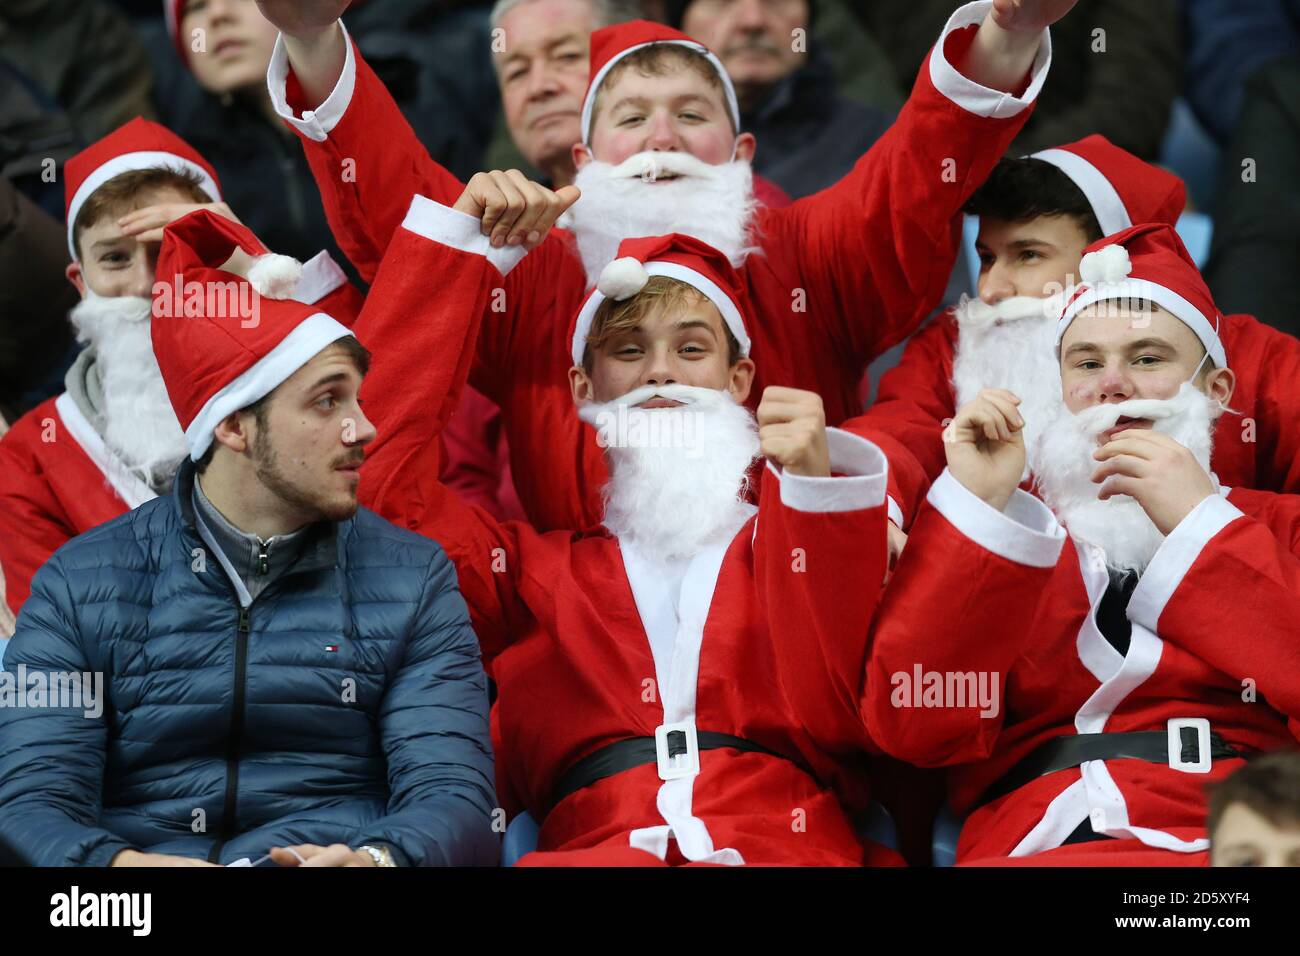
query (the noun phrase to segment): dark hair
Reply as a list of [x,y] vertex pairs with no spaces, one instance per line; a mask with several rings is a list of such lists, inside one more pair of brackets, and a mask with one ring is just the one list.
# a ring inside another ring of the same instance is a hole
[[[354,336],[349,335],[341,338],[332,343],[342,347],[355,366],[359,374],[363,377],[369,372],[371,354]],[[251,404],[238,410],[238,414],[252,414],[256,422],[259,435],[265,434],[268,430],[267,405],[278,389],[278,387]],[[195,463],[196,474],[202,475],[212,460],[218,443],[214,439],[202,455]]]
[[1069,216],[1075,220],[1091,243],[1103,237],[1103,233],[1090,204],[1083,192],[1065,173],[1051,163],[1039,159],[1003,157],[994,167],[988,178],[972,195],[963,208],[966,213],[1011,222],[1022,222],[1042,216]]
[[1210,795],[1207,823],[1207,831],[1211,839],[1226,809],[1233,804],[1243,804],[1276,826],[1300,826],[1300,751],[1288,750],[1268,754],[1255,758],[1229,776],[1214,788]]

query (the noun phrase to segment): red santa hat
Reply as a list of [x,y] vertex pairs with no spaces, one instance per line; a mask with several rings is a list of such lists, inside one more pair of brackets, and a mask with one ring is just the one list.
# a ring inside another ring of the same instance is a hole
[[747,304],[747,296],[740,278],[723,253],[692,237],[678,234],[628,239],[620,243],[617,257],[604,267],[597,282],[576,316],[571,337],[574,366],[581,366],[587,342],[597,310],[607,298],[623,301],[639,293],[652,276],[665,276],[688,284],[705,296],[719,311],[725,324],[737,341],[741,355],[748,355],[751,346],[744,320]]
[[[226,416],[266,396],[329,344],[351,334],[347,327],[313,305],[292,299],[302,266],[290,257],[270,254],[247,228],[206,210],[197,210],[166,226],[159,256],[151,327],[154,350],[171,402],[184,431],[192,459],[198,460],[212,443],[214,427]],[[255,259],[245,278],[222,269],[238,248]],[[232,303],[254,302],[255,316],[229,315]]]
[[1095,303],[1118,299],[1151,302],[1178,318],[1194,332],[1216,367],[1223,368],[1227,365],[1226,353],[1219,335],[1222,319],[1205,282],[1173,227],[1165,223],[1149,223],[1133,227],[1089,246],[1080,263],[1080,284],[1074,287],[1058,325],[1056,340],[1058,354],[1065,331],[1078,314]]
[[1186,191],[1183,181],[1174,174],[1146,162],[1112,143],[1100,134],[1092,134],[1076,142],[1034,153],[1029,158],[1047,162],[1058,168],[1078,186],[1088,200],[1104,236],[1110,236],[1129,228],[1135,223],[1164,223],[1175,225],[1185,206]]
[[221,193],[215,170],[193,147],[162,125],[137,117],[70,158],[65,165],[65,210],[70,252],[74,261],[80,260],[73,237],[76,217],[85,203],[98,188],[117,176],[127,172],[148,169],[168,169],[188,171],[199,177],[201,189],[214,201],[220,201]]
[[740,128],[740,112],[733,84],[722,63],[706,46],[669,26],[644,20],[634,20],[598,29],[590,37],[590,78],[582,109],[581,122],[583,143],[590,143],[595,101],[600,86],[612,68],[621,60],[636,50],[656,44],[667,44],[685,47],[702,54],[715,69],[722,83],[733,127],[738,132]]

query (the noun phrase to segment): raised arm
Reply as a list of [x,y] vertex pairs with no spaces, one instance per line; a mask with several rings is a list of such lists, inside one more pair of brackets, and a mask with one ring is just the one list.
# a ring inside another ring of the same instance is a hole
[[960,208],[986,177],[1019,131],[1046,76],[1051,51],[1046,26],[1063,16],[1074,0],[983,0],[960,7],[951,17],[895,123],[838,184],[764,217],[774,240],[797,254],[800,286],[807,292],[809,319],[820,322],[836,348],[863,365],[907,336],[938,304],[957,256]]

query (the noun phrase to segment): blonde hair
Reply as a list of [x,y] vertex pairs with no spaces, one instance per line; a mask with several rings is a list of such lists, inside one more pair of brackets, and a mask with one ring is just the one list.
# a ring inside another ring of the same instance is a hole
[[[706,296],[694,287],[682,281],[665,276],[652,276],[639,293],[625,300],[605,299],[596,310],[585,344],[582,366],[590,374],[594,350],[601,348],[617,335],[637,327],[648,316],[694,304],[711,302]],[[739,344],[731,330],[724,321],[723,326],[728,347],[728,365],[734,365],[741,357]]]

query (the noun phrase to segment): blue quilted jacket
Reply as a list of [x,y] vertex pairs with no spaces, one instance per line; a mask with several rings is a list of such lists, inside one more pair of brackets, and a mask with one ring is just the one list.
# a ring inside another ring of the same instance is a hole
[[[187,460],[172,492],[70,541],[38,572],[5,655],[0,687],[0,835],[38,865],[105,865],[123,848],[229,862],[287,844],[387,845],[400,865],[496,864],[500,842],[492,827],[494,795],[486,679],[453,566],[438,545],[361,509],[352,520],[316,528],[296,565],[242,609],[230,580],[197,532],[190,495],[195,473]],[[71,673],[103,674],[102,713],[94,714],[92,675],[78,700]]]

